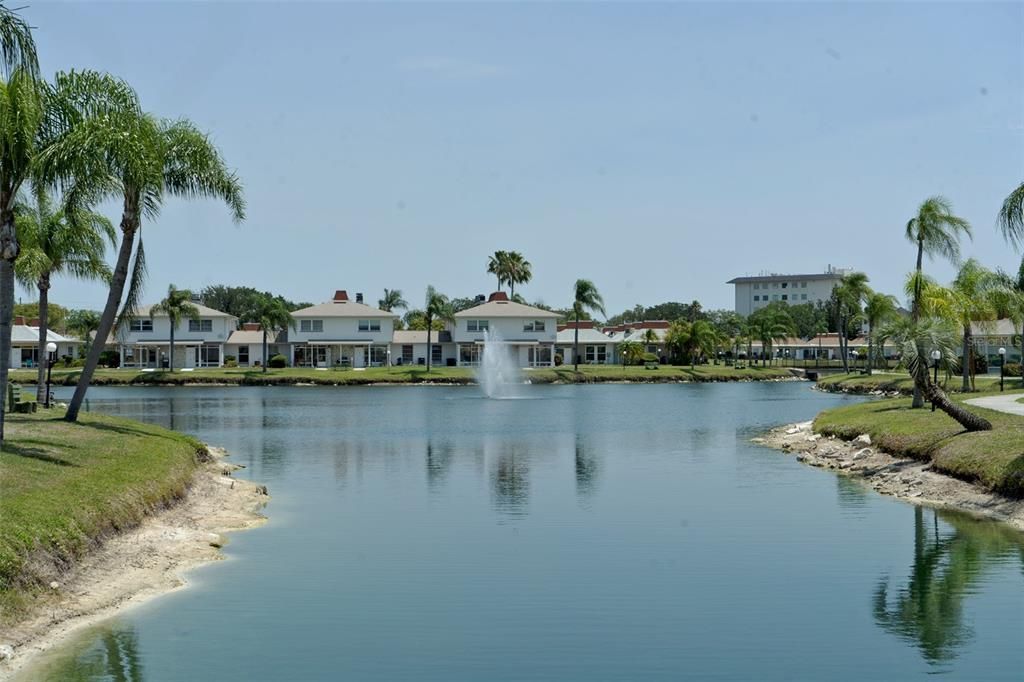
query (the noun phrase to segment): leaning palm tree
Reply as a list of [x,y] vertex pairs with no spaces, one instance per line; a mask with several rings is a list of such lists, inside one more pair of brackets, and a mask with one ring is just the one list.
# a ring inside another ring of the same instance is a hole
[[174,368],[175,334],[176,329],[183,319],[198,320],[200,313],[198,307],[192,303],[192,293],[187,290],[177,289],[174,284],[169,284],[167,297],[151,307],[149,313],[151,319],[160,314],[166,315],[169,319],[170,328],[169,345],[169,369],[173,374]]
[[430,372],[432,355],[432,342],[431,338],[435,322],[454,323],[454,311],[448,297],[440,293],[432,286],[428,286],[425,299],[424,318],[427,334],[426,369]]
[[[915,271],[917,276],[911,298],[912,305],[911,318],[916,323],[920,318],[921,277],[923,273],[923,256],[941,256],[954,263],[959,262],[960,250],[959,242],[961,235],[972,236],[970,225],[966,220],[953,214],[951,203],[942,196],[935,196],[927,199],[921,204],[916,215],[908,221],[905,232],[906,238],[917,246],[917,254]],[[919,388],[915,383],[913,407],[918,408],[923,406],[924,400]],[[920,349],[922,356],[925,350]]]
[[[45,358],[48,336],[48,295],[53,275],[64,275],[86,280],[110,280],[110,269],[104,260],[107,242],[116,247],[116,233],[110,220],[98,213],[85,209],[78,209],[72,213],[54,207],[50,197],[44,190],[36,191],[33,205],[19,204],[17,212],[16,223],[21,252],[15,264],[16,276],[23,286],[38,289],[39,300],[38,358]],[[42,403],[45,399],[45,363],[39,362],[38,366],[37,399]]]
[[[864,311],[864,318],[868,327],[868,351],[867,374],[872,374],[875,362],[874,350],[875,346],[875,332],[896,314],[897,302],[894,296],[872,291],[865,300]],[[884,346],[880,350],[884,360]]]
[[882,338],[891,340],[900,352],[902,364],[908,369],[916,387],[927,400],[958,422],[968,431],[992,430],[992,425],[987,420],[967,410],[959,403],[953,402],[931,378],[929,368],[930,349],[939,352],[941,362],[947,366],[947,371],[956,368],[957,362],[955,348],[958,334],[955,325],[945,320],[928,316],[915,321],[911,318],[898,318],[882,331]]
[[506,281],[510,284],[510,295],[514,300],[515,294],[515,288],[516,284],[527,284],[532,278],[532,266],[530,262],[525,259],[521,253],[513,251],[507,254],[508,262],[507,270],[508,270]]
[[384,288],[384,297],[378,301],[378,307],[382,310],[388,312],[398,309],[408,309],[408,303],[403,299],[401,290],[395,289],[393,290]]
[[[120,247],[97,337],[105,340],[114,327],[131,268],[131,278],[120,319],[129,320],[138,303],[145,272],[145,257],[140,234],[144,217],[155,220],[166,197],[221,199],[227,204],[236,222],[244,220],[245,208],[241,184],[208,137],[187,120],[164,121],[142,111],[135,93],[126,83],[108,75],[87,71],[58,74],[53,92],[63,133],[40,157],[40,169],[44,178],[67,186],[70,199],[85,205],[116,198],[123,204]],[[104,346],[100,343],[92,345],[65,418],[75,422]]]
[[579,324],[581,317],[585,311],[598,312],[605,316],[603,299],[592,281],[584,279],[578,279],[574,286],[574,297],[573,310],[576,322],[574,332],[574,346],[573,351],[574,371],[578,371],[579,347]]
[[267,373],[269,364],[268,351],[268,335],[270,331],[277,332],[287,328],[295,329],[295,320],[288,308],[280,298],[269,296],[262,296],[248,316],[253,321],[260,325],[262,332],[262,372]]

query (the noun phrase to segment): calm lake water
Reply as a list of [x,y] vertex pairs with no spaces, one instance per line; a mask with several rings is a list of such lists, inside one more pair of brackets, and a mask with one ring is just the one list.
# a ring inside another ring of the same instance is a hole
[[32,680],[907,680],[920,679],[1021,680],[1024,672],[1024,538],[1003,526],[907,505],[748,441],[769,426],[806,419],[849,398],[816,393],[805,384],[737,384],[733,385],[621,385],[524,387],[519,400],[485,401],[474,387],[92,389],[90,409],[170,426],[227,448],[246,469],[237,474],[268,484],[272,496],[266,527],[232,535],[226,560],[193,571],[191,588],[162,597],[91,631],[32,671]]

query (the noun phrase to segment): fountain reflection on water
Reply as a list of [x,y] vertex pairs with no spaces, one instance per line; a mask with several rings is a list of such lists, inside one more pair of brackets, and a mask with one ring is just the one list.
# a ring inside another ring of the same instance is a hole
[[497,331],[485,330],[481,361],[476,373],[477,380],[483,391],[485,397],[494,399],[512,397],[512,387],[520,383],[519,370],[511,352],[511,347],[503,341]]

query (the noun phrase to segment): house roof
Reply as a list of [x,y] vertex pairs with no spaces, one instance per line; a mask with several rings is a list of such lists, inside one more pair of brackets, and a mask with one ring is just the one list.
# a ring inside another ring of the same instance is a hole
[[[392,342],[396,344],[427,344],[427,330],[398,330],[394,332]],[[431,341],[433,343],[448,343],[452,342],[451,331],[433,331]]]
[[494,318],[559,318],[558,313],[506,300],[492,300],[454,314],[456,318],[479,318],[483,319]]
[[291,312],[293,317],[305,317],[324,318],[329,317],[352,318],[397,318],[398,316],[393,313],[381,310],[368,305],[350,300],[334,300]]
[[[11,340],[13,344],[21,345],[32,344],[37,344],[39,339],[39,328],[26,325],[12,325]],[[80,343],[77,339],[66,337],[48,329],[47,332],[47,341],[57,343]]]
[[[191,303],[198,309],[200,317],[223,317],[235,319],[233,315],[213,309],[196,302]],[[153,307],[152,305],[138,307],[135,312],[135,318],[146,318],[150,317],[150,312]],[[166,313],[159,312],[152,317],[167,317]]]
[[[263,332],[260,330],[248,330],[244,329],[233,331],[225,342],[227,344],[250,345],[259,344],[263,344]],[[268,344],[288,343],[287,330],[279,330],[277,333],[269,332],[267,338]]]
[[[613,338],[596,329],[580,327],[579,332],[579,342],[589,344],[599,344],[618,343]],[[557,332],[557,343],[562,344],[573,343],[575,339],[575,329],[569,328]]]
[[759,282],[777,282],[800,281],[825,280],[839,280],[848,272],[844,271],[836,271],[832,272],[807,274],[775,274],[760,276],[743,276],[734,278],[726,282],[728,284],[735,284]]
[[657,339],[656,343],[661,343],[664,339],[667,333],[667,329],[661,328],[649,328],[628,329],[621,331],[616,331],[610,334],[610,338],[615,342],[627,341],[625,340],[644,342],[644,338],[648,330],[652,331]]

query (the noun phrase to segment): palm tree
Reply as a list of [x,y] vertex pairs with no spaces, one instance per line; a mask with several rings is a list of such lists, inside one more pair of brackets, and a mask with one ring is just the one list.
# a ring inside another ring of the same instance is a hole
[[[916,276],[912,299],[911,320],[917,322],[920,318],[921,277],[923,273],[923,257],[926,253],[929,257],[941,256],[954,263],[959,260],[960,252],[959,240],[962,234],[970,238],[972,234],[969,223],[964,219],[954,215],[949,201],[939,195],[927,199],[921,204],[916,215],[908,221],[905,232],[907,240],[917,245]],[[916,383],[912,406],[918,408],[923,407],[924,399]],[[918,349],[920,355],[924,355],[924,349]]]
[[1019,248],[1024,246],[1024,183],[1022,183],[1006,198],[998,216],[998,222],[1004,236],[1010,243]]
[[435,290],[434,286],[428,286],[425,299],[424,317],[427,333],[427,350],[426,367],[428,373],[431,367],[432,351],[432,342],[431,338],[435,322],[454,323],[454,312],[448,297]]
[[[897,302],[894,296],[872,291],[866,298],[864,308],[864,316],[868,326],[868,353],[867,374],[872,374],[874,363],[874,333],[880,326],[884,324],[896,314]],[[881,350],[884,359],[884,346]]]
[[175,331],[183,319],[195,320],[199,318],[200,313],[198,308],[192,303],[192,295],[190,291],[177,289],[174,284],[170,284],[166,298],[151,307],[149,313],[151,319],[161,313],[167,315],[170,324],[169,369],[173,374],[174,369]]
[[692,336],[692,327],[691,323],[684,319],[680,318],[671,323],[665,337],[665,346],[671,351],[671,355],[674,356],[674,361],[682,362],[688,350]]
[[773,349],[774,341],[786,338],[796,333],[792,319],[785,310],[777,307],[769,306],[755,311],[748,319],[751,335],[762,343],[762,366],[766,357],[770,363],[773,356]]
[[70,311],[67,315],[65,322],[66,327],[69,332],[76,335],[83,343],[84,352],[88,353],[88,349],[91,344],[91,334],[98,329],[101,317],[99,313],[93,310],[82,309]]
[[692,325],[690,335],[690,344],[691,350],[690,354],[691,368],[695,366],[695,361],[698,357],[705,358],[714,356],[721,337],[718,332],[711,323],[705,320],[696,320]]
[[579,323],[582,315],[585,311],[598,312],[605,315],[603,299],[592,280],[578,279],[574,286],[574,297],[573,310],[576,322],[574,333],[574,371],[578,372],[579,346],[578,340],[579,336]]
[[645,352],[643,345],[636,341],[630,340],[624,340],[619,345],[619,352],[623,362],[623,370],[627,364],[636,364],[643,356]]
[[[55,210],[48,194],[42,190],[36,192],[34,205],[19,204],[16,217],[17,232],[21,247],[21,252],[15,264],[16,276],[24,287],[37,288],[39,297],[38,359],[47,358],[46,347],[48,339],[48,294],[53,275],[66,275],[80,279],[109,281],[111,272],[104,260],[107,240],[112,246],[116,246],[116,233],[110,221],[100,214],[81,208],[71,214],[61,209]],[[49,363],[38,362],[37,401],[45,401],[45,366]]]
[[500,250],[489,256],[487,272],[496,276],[497,280],[497,290],[501,290],[503,282],[507,281],[509,258],[508,252]]
[[[208,137],[187,120],[164,121],[142,111],[135,93],[125,82],[104,74],[88,71],[57,74],[54,95],[64,134],[39,157],[43,178],[69,186],[69,199],[88,205],[107,199],[119,198],[123,204],[120,247],[97,337],[105,340],[115,325],[134,255],[130,282],[121,318],[128,319],[136,308],[145,272],[145,256],[140,235],[143,217],[155,219],[166,196],[222,199],[228,206],[236,223],[244,219],[245,207],[241,185]],[[92,345],[65,418],[75,422],[103,349],[102,343]]]
[[[1020,343],[1022,366],[1024,366],[1024,261],[1022,261],[1016,278],[1001,270],[997,271],[997,276],[1000,282],[1000,289],[1003,293],[998,303],[999,311],[999,317],[1010,319],[1015,325],[1020,327],[1021,331],[1016,340]],[[1024,385],[1024,373],[1022,373],[1022,385]]]
[[958,422],[968,431],[992,430],[992,425],[987,420],[965,409],[962,404],[951,401],[937,384],[932,381],[929,370],[929,352],[922,349],[938,350],[942,362],[948,369],[955,368],[957,364],[955,346],[958,335],[955,326],[947,320],[929,316],[916,321],[911,318],[898,318],[885,328],[882,334],[882,339],[891,339],[900,351],[901,362],[909,371],[918,390],[937,408],[941,410]]
[[842,277],[840,281],[833,290],[833,297],[836,302],[838,321],[838,337],[844,372],[849,373],[849,354],[847,333],[850,324],[860,317],[862,301],[872,292],[868,286],[868,278],[866,274],[861,272],[854,272]]
[[510,285],[510,297],[515,299],[515,288],[516,284],[527,284],[532,278],[532,267],[530,262],[525,259],[521,253],[513,251],[507,254],[508,262],[507,269],[506,280]]
[[269,331],[277,332],[286,328],[295,329],[295,321],[287,306],[280,298],[269,296],[263,296],[249,315],[250,319],[260,325],[262,332],[262,370],[265,374],[268,370],[268,335]]
[[384,288],[384,297],[378,301],[378,306],[381,310],[389,312],[398,309],[408,309],[408,304],[402,296],[402,291],[397,289],[391,290]]

